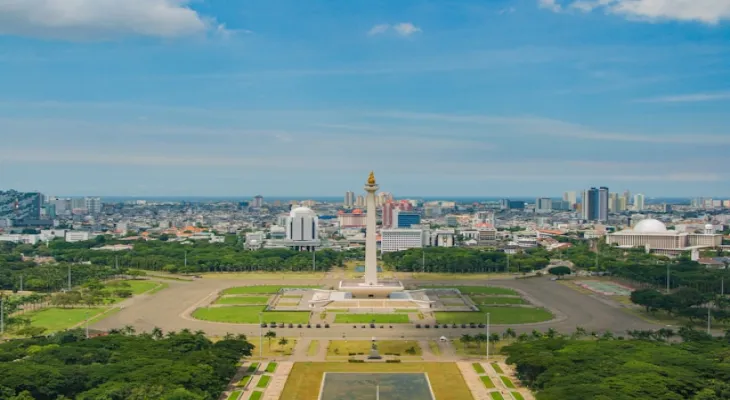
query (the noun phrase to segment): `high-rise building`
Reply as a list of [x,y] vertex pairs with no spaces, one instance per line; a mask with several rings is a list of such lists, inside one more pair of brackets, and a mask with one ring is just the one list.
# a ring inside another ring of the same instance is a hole
[[93,215],[97,215],[101,213],[102,207],[102,203],[100,197],[86,197],[84,200],[86,209],[89,214]]
[[626,198],[622,196],[618,198],[618,211],[621,212],[626,211],[628,208],[628,203]]
[[381,253],[382,253],[406,250],[412,248],[419,248],[423,247],[423,231],[420,229],[385,229],[381,231]]
[[360,195],[359,194],[356,198],[356,207],[364,207],[365,205],[365,200],[364,196]]
[[409,228],[413,225],[417,225],[421,223],[421,218],[420,214],[413,212],[403,211],[398,208],[394,208],[392,212],[392,228]]
[[33,222],[41,220],[42,198],[42,194],[35,192],[19,192],[12,190],[8,191],[0,191],[0,219],[9,219],[14,225],[33,224]]
[[639,211],[640,211],[644,210],[645,206],[645,198],[643,194],[636,194],[634,197],[634,210]]
[[607,187],[596,188],[594,187],[583,192],[582,199],[582,218],[589,221],[606,221],[608,218],[608,209],[609,191]]
[[306,207],[297,207],[291,211],[286,224],[286,238],[291,246],[298,250],[307,250],[312,251],[319,245],[318,228],[318,218],[314,211]]
[[618,193],[610,193],[609,196],[609,202],[608,206],[609,212],[616,213],[620,212],[619,202],[619,198]]
[[571,192],[565,192],[563,196],[563,200],[568,202],[569,203],[571,208],[573,208],[577,203],[577,192],[573,191],[569,191]]
[[344,204],[345,208],[352,208],[355,204],[355,193],[351,191],[347,191],[345,194],[344,200]]
[[539,213],[548,212],[552,211],[552,199],[550,198],[537,198],[536,200],[535,207],[535,211]]
[[386,202],[382,208],[382,228],[391,228],[393,224],[393,216],[394,206],[393,202]]
[[625,209],[628,209],[629,205],[631,205],[631,195],[629,190],[625,190],[623,194],[623,198],[625,202],[626,206]]
[[255,196],[251,204],[253,208],[261,208],[263,205],[264,201],[263,196],[259,195],[258,195],[256,196]]

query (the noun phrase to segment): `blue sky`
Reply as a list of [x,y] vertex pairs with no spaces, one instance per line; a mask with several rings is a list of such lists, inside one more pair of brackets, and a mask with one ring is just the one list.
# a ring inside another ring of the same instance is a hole
[[659,196],[730,196],[730,174],[726,165],[730,146],[730,3],[726,0],[503,0],[476,1],[356,0],[343,1],[302,0],[24,0],[0,0],[0,189],[39,190],[48,194],[131,195],[338,195],[347,190],[359,191],[370,170],[374,169],[382,189],[398,195],[481,196],[559,195],[564,191],[601,185]]

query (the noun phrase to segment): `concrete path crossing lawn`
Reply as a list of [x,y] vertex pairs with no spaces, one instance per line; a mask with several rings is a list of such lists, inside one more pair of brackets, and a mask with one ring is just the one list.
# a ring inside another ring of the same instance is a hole
[[492,400],[491,396],[482,382],[478,375],[473,368],[472,363],[468,362],[457,362],[457,366],[461,372],[463,377],[475,400]]

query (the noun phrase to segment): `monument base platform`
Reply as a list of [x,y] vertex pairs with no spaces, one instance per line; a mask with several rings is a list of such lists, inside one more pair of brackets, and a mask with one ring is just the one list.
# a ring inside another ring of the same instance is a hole
[[346,281],[342,280],[339,284],[338,290],[352,293],[352,298],[375,298],[384,299],[389,298],[391,293],[396,292],[401,292],[404,290],[404,286],[400,281],[390,280],[379,281],[375,284],[370,284],[360,281]]

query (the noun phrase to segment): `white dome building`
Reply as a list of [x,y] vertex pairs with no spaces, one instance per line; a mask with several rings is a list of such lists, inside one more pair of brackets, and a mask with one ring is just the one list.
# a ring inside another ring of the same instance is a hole
[[705,232],[700,234],[681,232],[673,230],[668,230],[665,224],[658,220],[654,219],[645,219],[636,224],[632,229],[628,229],[607,235],[606,240],[609,245],[616,245],[620,247],[628,248],[643,247],[649,252],[671,256],[675,256],[687,251],[691,251],[709,247],[718,247],[722,242],[722,235],[717,235],[705,229]]
[[318,223],[318,218],[315,212],[309,208],[304,207],[293,208],[286,220],[286,238],[288,245],[298,250],[303,250],[312,251],[320,245],[318,233],[319,228]]

